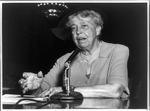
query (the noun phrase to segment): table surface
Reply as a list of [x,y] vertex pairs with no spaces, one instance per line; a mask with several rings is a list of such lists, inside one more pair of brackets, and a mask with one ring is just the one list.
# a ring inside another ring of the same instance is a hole
[[5,104],[3,104],[3,109],[96,109],[94,108],[103,109],[128,109],[130,105],[130,100],[128,99],[125,100],[119,99],[98,98],[83,98],[83,100],[74,100],[70,101],[66,100],[50,100],[46,102],[41,103],[41,102],[26,104],[21,104],[16,106],[12,104],[11,105]]
[[[4,104],[2,105],[2,109],[141,109],[142,107],[141,105],[142,101],[140,100],[128,98],[121,99],[105,98],[83,98],[83,100],[76,100],[72,101],[62,100],[51,100],[43,102],[38,102],[26,104],[20,104],[16,106],[14,105],[16,104]],[[2,93],[5,94],[9,94],[7,93]],[[145,107],[144,109],[146,109]]]

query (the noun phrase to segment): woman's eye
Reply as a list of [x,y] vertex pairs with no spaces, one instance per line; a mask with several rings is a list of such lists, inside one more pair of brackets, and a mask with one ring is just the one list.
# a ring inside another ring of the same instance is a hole
[[82,25],[82,28],[87,28],[87,25]]
[[74,30],[75,28],[76,27],[71,27],[71,30]]

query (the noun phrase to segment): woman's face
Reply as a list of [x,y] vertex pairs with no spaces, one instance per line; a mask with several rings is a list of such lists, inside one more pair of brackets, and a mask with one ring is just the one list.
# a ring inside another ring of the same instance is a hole
[[81,49],[86,50],[90,50],[88,51],[92,50],[92,49],[96,44],[98,41],[98,39],[97,34],[98,36],[101,30],[101,27],[100,26],[96,26],[94,22],[91,18],[87,17],[88,18],[83,18],[79,16],[77,16],[70,20],[71,26],[70,24],[72,33],[73,40],[77,47],[79,47]]

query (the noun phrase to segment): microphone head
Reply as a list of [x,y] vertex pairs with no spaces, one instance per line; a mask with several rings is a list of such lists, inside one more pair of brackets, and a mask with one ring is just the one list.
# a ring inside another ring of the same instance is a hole
[[70,56],[65,63],[67,62],[67,63],[71,64],[71,63],[76,56],[79,52],[80,50],[81,49],[77,48],[76,49]]

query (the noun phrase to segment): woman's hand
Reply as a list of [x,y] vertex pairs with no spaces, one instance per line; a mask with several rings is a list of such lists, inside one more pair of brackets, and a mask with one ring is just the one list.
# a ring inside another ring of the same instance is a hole
[[63,87],[51,87],[47,89],[40,94],[39,93],[39,97],[48,98],[55,94],[63,91],[62,88]]
[[22,77],[19,81],[19,83],[23,89],[23,93],[27,92],[29,90],[33,90],[38,89],[43,81],[43,74],[41,71],[37,74],[28,72],[24,72],[23,75],[23,79]]

